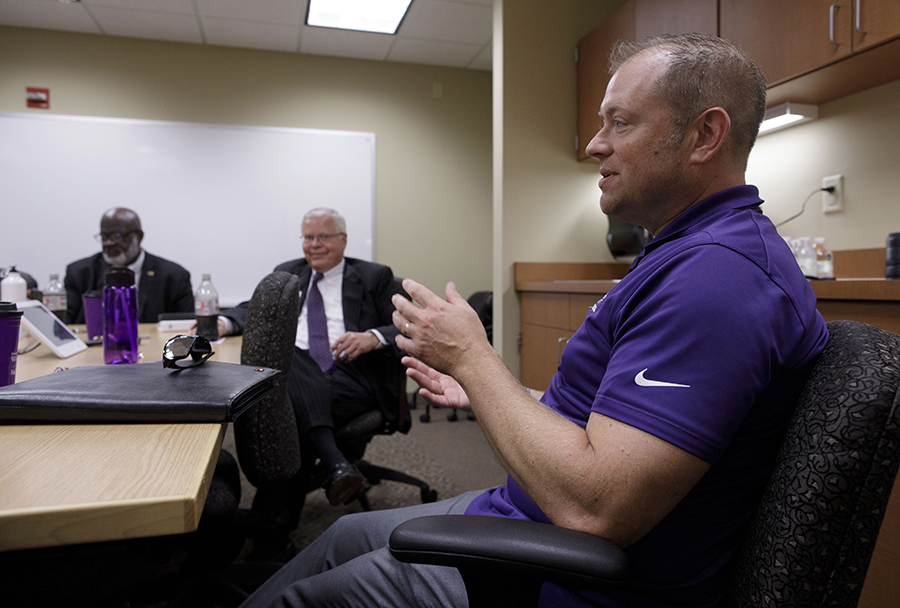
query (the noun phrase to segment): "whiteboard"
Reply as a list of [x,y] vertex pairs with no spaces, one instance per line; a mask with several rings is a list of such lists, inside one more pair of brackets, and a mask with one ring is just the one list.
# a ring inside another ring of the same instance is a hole
[[346,255],[372,261],[374,245],[375,133],[240,126],[72,116],[0,113],[0,268],[13,264],[35,277],[42,289],[53,272],[63,278],[67,264],[101,251],[94,239],[103,211],[116,206],[131,208],[141,217],[145,250],[188,268],[195,291],[203,273],[210,273],[224,308],[249,299],[256,284],[279,263],[303,256],[300,237],[302,215],[311,208],[322,206],[335,208],[347,219],[348,237]]

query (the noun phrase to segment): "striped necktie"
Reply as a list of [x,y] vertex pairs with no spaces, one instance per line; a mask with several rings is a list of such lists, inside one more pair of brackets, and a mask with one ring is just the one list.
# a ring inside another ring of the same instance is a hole
[[327,329],[327,322],[323,299],[318,287],[318,282],[325,276],[320,273],[315,273],[307,299],[309,350],[310,355],[324,373],[330,373],[334,368],[334,360],[331,355]]

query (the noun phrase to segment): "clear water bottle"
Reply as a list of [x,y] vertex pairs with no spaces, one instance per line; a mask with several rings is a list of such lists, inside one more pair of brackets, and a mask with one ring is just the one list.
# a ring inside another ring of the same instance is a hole
[[104,276],[103,305],[103,340],[104,360],[106,364],[126,364],[137,363],[139,358],[138,319],[138,303],[133,271],[126,267],[113,266],[107,269]]
[[816,275],[818,279],[834,279],[833,254],[826,246],[824,237],[814,237],[813,244],[817,259],[817,273]]
[[58,274],[51,274],[48,285],[43,291],[43,304],[61,320],[65,323],[67,307],[67,294],[64,285],[59,279]]
[[808,278],[817,278],[817,262],[816,253],[810,241],[810,237],[800,237],[798,247],[796,251],[796,259],[804,275]]
[[212,283],[210,274],[203,274],[201,283],[198,288],[195,294],[195,317],[197,325],[196,331],[198,335],[206,338],[212,342],[218,340],[218,315],[219,311],[218,296],[218,292]]

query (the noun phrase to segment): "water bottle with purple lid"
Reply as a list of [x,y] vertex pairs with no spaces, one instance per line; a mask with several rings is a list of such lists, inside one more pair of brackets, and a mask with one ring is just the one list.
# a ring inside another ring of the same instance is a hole
[[129,364],[138,362],[139,354],[138,329],[138,303],[133,271],[126,267],[113,266],[107,269],[104,276],[103,305],[104,324],[103,337],[104,360],[106,364]]

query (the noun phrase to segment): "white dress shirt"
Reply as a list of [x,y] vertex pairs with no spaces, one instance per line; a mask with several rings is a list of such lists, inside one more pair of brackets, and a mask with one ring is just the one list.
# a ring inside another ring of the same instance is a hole
[[[343,317],[342,292],[343,272],[345,263],[342,259],[336,266],[325,272],[323,277],[318,284],[318,288],[322,296],[327,321],[328,339],[329,346],[339,337],[344,334],[346,330]],[[300,312],[297,328],[295,344],[299,349],[309,350],[308,333],[308,314],[307,305],[309,293],[316,272],[312,272],[309,283],[306,287],[307,294]]]

